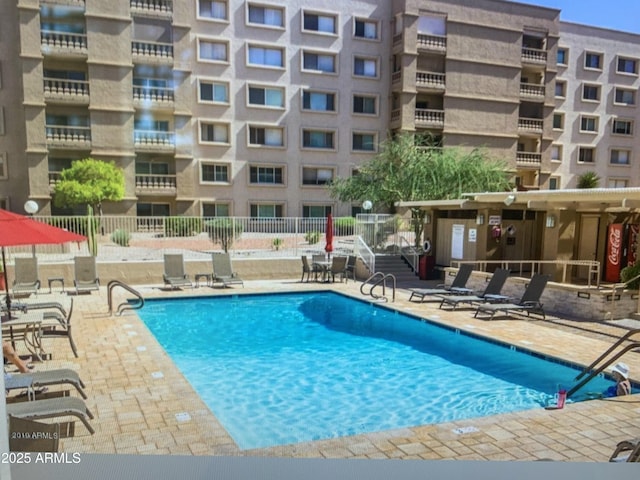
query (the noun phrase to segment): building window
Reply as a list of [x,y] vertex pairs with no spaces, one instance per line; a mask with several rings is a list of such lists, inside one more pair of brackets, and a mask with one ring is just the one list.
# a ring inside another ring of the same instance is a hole
[[[169,175],[169,164],[165,162],[161,162],[153,161],[149,162],[141,161],[136,161],[135,166],[135,173],[138,175]],[[60,159],[51,159],[54,160],[62,160]],[[59,163],[55,161],[51,163]]]
[[331,73],[336,73],[336,54],[320,54],[308,52],[303,52],[303,70],[308,71]]
[[335,138],[334,132],[330,131],[308,130],[304,129],[303,132],[303,148],[324,149],[335,149]]
[[282,109],[284,106],[284,88],[255,86],[249,84],[248,91],[248,106],[256,106]]
[[202,203],[202,217],[229,217],[230,213],[230,205],[227,203]]
[[593,163],[595,160],[595,148],[593,147],[579,147],[579,154],[578,161],[582,163]]
[[223,164],[212,164],[203,163],[201,166],[201,182],[220,182],[229,183],[229,165]]
[[627,188],[628,186],[628,179],[616,178],[611,178],[609,179],[608,180],[608,188]]
[[354,37],[359,38],[373,40],[379,39],[379,25],[377,21],[356,18],[354,21]]
[[549,190],[556,190],[560,188],[560,177],[550,177],[549,180]]
[[617,165],[629,165],[631,155],[631,151],[626,149],[612,149],[610,155],[610,163]]
[[137,216],[142,217],[163,217],[170,216],[170,205],[162,203],[137,203],[136,207],[137,209]]
[[4,152],[0,152],[0,179],[6,179],[8,178],[7,167],[7,154]]
[[635,105],[635,96],[636,92],[633,90],[624,89],[616,87],[615,90],[615,97],[614,102],[617,104],[631,106]]
[[337,34],[336,25],[337,23],[335,15],[325,15],[307,12],[303,12],[303,31],[310,32],[317,32],[333,34]]
[[269,127],[249,126],[249,146],[279,147],[284,147],[284,129],[281,127]]
[[582,99],[590,101],[599,101],[600,97],[600,86],[594,85],[585,84],[583,87],[583,92]]
[[201,142],[206,143],[210,143],[229,144],[229,125],[222,123],[210,123],[202,122],[200,126],[201,135],[200,136]]
[[598,126],[598,117],[586,116],[581,116],[580,129],[581,132],[586,132],[593,133],[597,132]]
[[377,97],[373,96],[357,95],[353,95],[353,113],[358,114],[377,115]]
[[276,7],[267,7],[259,5],[248,4],[248,23],[254,25],[273,27],[284,28],[284,9]]
[[553,118],[553,129],[560,130],[564,129],[564,114],[560,113],[554,113]]
[[355,76],[359,76],[371,78],[376,78],[378,75],[377,60],[370,58],[355,57],[354,60],[353,73]]
[[638,72],[637,67],[638,67],[636,59],[625,58],[623,57],[618,57],[617,64],[617,73],[625,73],[632,74],[636,75]]
[[265,184],[280,185],[284,184],[283,177],[283,167],[262,167],[252,166],[250,169],[250,184]]
[[557,53],[557,64],[560,65],[568,65],[568,50],[565,48],[558,48]]
[[200,39],[198,43],[198,58],[200,61],[223,62],[228,62],[228,45],[226,42],[216,41],[211,41]]
[[566,82],[557,80],[555,84],[555,97],[564,98],[566,95]]
[[332,211],[332,207],[328,205],[303,205],[303,218],[326,218]]
[[257,66],[275,68],[284,68],[284,57],[282,48],[276,48],[253,46],[248,46],[248,64],[251,66]]
[[253,218],[283,218],[283,206],[279,204],[250,204],[250,216]]
[[333,169],[327,168],[303,167],[303,185],[325,185],[333,180],[334,173]]
[[633,122],[629,120],[624,120],[614,119],[613,124],[612,133],[620,135],[633,135]]
[[302,96],[303,110],[322,112],[336,112],[336,94],[332,93],[304,90]]
[[376,134],[368,133],[353,133],[352,138],[352,150],[356,151],[360,151],[373,152],[376,150]]
[[562,153],[563,149],[561,145],[552,145],[551,148],[551,159],[552,161],[561,162],[562,160]]
[[211,81],[199,79],[198,81],[199,89],[199,102],[229,104],[229,85],[225,82]]
[[221,20],[227,20],[227,1],[207,0],[198,0],[198,16],[201,18]]
[[585,55],[585,68],[590,69],[596,69],[600,70],[602,67],[602,54],[597,53],[587,52]]

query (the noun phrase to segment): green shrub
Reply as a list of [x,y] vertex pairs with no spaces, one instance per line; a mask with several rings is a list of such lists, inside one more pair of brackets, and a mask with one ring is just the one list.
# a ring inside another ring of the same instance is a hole
[[[622,282],[626,283],[635,277],[640,276],[640,261],[638,261],[632,266],[628,266],[622,269],[620,274]],[[627,288],[632,289],[640,289],[640,279],[637,278],[629,283],[628,282]]]
[[234,221],[229,218],[218,218],[204,222],[205,229],[214,243],[220,243],[226,253],[232,245],[235,239],[239,238],[243,232],[243,226],[241,222]]
[[111,241],[121,246],[125,247],[129,246],[130,239],[130,235],[128,231],[120,229],[116,229],[111,235]]
[[272,246],[277,252],[284,243],[284,241],[280,238],[274,238],[272,241]]
[[321,234],[320,232],[316,231],[310,231],[305,234],[305,240],[306,240],[308,244],[314,244],[318,242],[320,238]]
[[339,217],[334,220],[334,227],[336,235],[341,235],[345,236],[349,235],[353,235],[355,227],[356,219],[353,217]]
[[202,221],[200,218],[190,217],[169,217],[165,219],[165,237],[184,237],[196,235],[203,231],[202,226]]

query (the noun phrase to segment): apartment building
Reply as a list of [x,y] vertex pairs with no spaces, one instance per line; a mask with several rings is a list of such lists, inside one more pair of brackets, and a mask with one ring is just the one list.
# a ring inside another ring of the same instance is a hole
[[[0,205],[19,212],[27,199],[37,200],[41,213],[73,213],[51,205],[51,192],[61,173],[73,160],[90,156],[122,166],[126,177],[125,199],[104,206],[105,213],[139,215],[187,215],[260,217],[350,215],[360,207],[331,200],[324,186],[333,178],[352,175],[361,163],[371,158],[390,131],[429,132],[445,146],[486,147],[494,156],[505,160],[515,182],[525,188],[570,187],[577,172],[589,166],[583,154],[573,154],[574,132],[574,102],[557,94],[564,81],[568,93],[578,81],[600,82],[602,95],[612,67],[605,64],[598,77],[556,63],[565,48],[573,60],[585,55],[581,49],[602,53],[607,61],[617,55],[632,61],[633,42],[623,45],[628,34],[586,28],[559,23],[559,10],[498,0],[356,0],[352,1],[298,0],[9,0],[0,6]],[[602,176],[612,180],[634,170],[623,162],[632,155],[628,138],[618,133],[629,126],[618,121],[609,147],[596,146],[594,160],[613,148],[616,161],[597,161]],[[617,102],[602,103],[599,125],[635,108]],[[615,74],[623,103],[635,98],[633,75]],[[579,138],[583,147],[600,142],[600,137]],[[564,130],[555,129],[559,113],[564,114]],[[583,155],[581,161],[569,161],[571,155]],[[586,101],[584,115],[594,106]]]

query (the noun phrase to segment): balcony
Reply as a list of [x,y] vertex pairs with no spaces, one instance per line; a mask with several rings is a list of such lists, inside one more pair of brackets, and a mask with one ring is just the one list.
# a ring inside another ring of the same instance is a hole
[[171,152],[175,150],[175,133],[167,131],[147,130],[134,130],[134,145],[136,150],[147,151],[152,151]]
[[444,128],[444,110],[416,109],[415,112],[415,125],[417,126],[435,128]]
[[173,63],[173,44],[155,42],[141,41],[132,41],[132,52],[134,63],[164,64],[169,65]]
[[516,155],[516,162],[517,166],[528,167],[540,167],[541,163],[541,154],[534,152],[522,152],[518,151]]
[[532,132],[537,133],[543,133],[543,120],[541,119],[520,117],[518,120],[518,129],[522,131]]
[[131,13],[134,14],[165,18],[169,18],[172,16],[173,8],[173,0],[130,0],[130,5]]
[[392,84],[400,83],[402,79],[402,71],[397,71],[392,73]]
[[445,90],[445,73],[427,72],[420,72],[420,71],[416,73],[416,85],[417,89],[426,90]]
[[61,172],[59,171],[49,171],[48,175],[49,181],[49,189],[51,193],[54,191],[56,185],[61,179]]
[[156,174],[135,174],[135,191],[136,195],[162,195],[175,196],[177,192],[176,174],[166,174],[162,175]]
[[50,5],[62,5],[67,6],[84,7],[85,5],[85,0],[41,0],[41,2],[39,3]]
[[87,34],[68,33],[59,31],[41,30],[41,49],[43,54],[48,55],[69,56],[73,57],[82,56],[87,56]]
[[422,51],[446,52],[446,36],[433,35],[421,34],[417,34],[417,50]]
[[91,147],[91,128],[82,126],[50,126],[45,126],[46,132],[46,137],[47,145],[53,147],[58,148],[87,149]]
[[172,107],[174,103],[174,92],[173,88],[161,87],[137,86],[133,85],[133,96],[134,104],[139,107],[143,106],[146,107],[152,106],[161,107]]
[[62,103],[85,104],[89,104],[89,83],[85,81],[69,80],[49,78],[44,78],[44,97],[49,101]]
[[522,61],[526,63],[541,64],[547,64],[547,51],[539,49],[523,47],[522,50],[521,57]]

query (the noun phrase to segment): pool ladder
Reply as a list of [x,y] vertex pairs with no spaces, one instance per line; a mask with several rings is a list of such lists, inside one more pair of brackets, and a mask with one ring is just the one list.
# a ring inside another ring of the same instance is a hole
[[107,284],[108,296],[108,302],[109,314],[113,316],[113,291],[116,287],[120,287],[126,290],[136,296],[138,302],[133,304],[127,301],[120,304],[117,308],[117,315],[121,315],[124,311],[129,310],[141,309],[144,305],[144,298],[138,291],[125,283],[118,280],[112,280]]
[[[376,272],[363,282],[360,288],[361,293],[364,295],[369,295],[376,300],[388,302],[388,298],[386,296],[386,287],[387,279],[392,279],[392,301],[395,301],[396,285],[396,277],[392,274],[385,274],[382,272]],[[382,284],[382,295],[375,294],[373,289]],[[365,290],[365,286],[369,285],[371,283],[371,287],[367,293]]]
[[[567,398],[573,394],[617,360],[630,350],[640,347],[640,341],[634,340],[627,344],[617,351],[614,355],[609,357],[613,352],[625,342],[635,335],[640,333],[640,329],[635,329],[629,331],[619,339],[576,377],[575,380],[584,379],[567,392]],[[602,362],[600,366],[593,370],[600,362]]]

